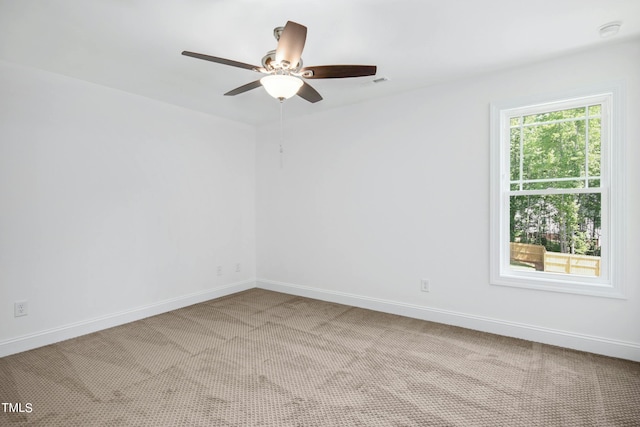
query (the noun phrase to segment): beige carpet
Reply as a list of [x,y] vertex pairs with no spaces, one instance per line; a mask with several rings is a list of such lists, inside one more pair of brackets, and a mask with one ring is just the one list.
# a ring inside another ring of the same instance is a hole
[[640,364],[392,315],[268,291],[255,289],[103,331],[0,359],[0,401],[32,405],[32,413],[0,413],[0,425],[67,426],[484,426],[640,426]]

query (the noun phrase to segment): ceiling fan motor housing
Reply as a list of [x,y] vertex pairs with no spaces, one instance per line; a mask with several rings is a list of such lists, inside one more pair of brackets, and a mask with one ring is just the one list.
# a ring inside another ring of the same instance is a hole
[[297,73],[301,70],[303,66],[303,61],[301,57],[296,67],[292,67],[287,61],[276,62],[275,58],[276,56],[276,50],[270,50],[262,59],[262,64],[265,69],[270,72],[280,70],[286,70],[292,73]]

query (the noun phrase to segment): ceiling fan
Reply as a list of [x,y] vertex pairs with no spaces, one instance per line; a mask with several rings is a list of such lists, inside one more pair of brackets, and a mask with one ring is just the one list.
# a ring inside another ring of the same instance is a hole
[[183,51],[182,55],[254,71],[265,74],[262,78],[234,89],[224,94],[226,96],[235,96],[263,85],[270,95],[282,101],[296,94],[309,102],[314,103],[323,99],[319,93],[302,79],[324,79],[370,76],[376,74],[376,66],[366,65],[329,65],[304,67],[301,55],[306,41],[307,27],[289,20],[284,27],[275,27],[274,36],[278,42],[277,49],[268,52],[262,59],[262,67],[227,59],[187,51]]

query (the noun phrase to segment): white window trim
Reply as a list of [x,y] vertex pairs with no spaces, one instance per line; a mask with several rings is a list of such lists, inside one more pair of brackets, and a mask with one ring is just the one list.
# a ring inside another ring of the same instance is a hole
[[[552,96],[541,96],[503,102],[491,103],[490,118],[490,284],[557,292],[625,299],[624,286],[624,261],[626,208],[625,201],[625,154],[623,96],[623,83],[617,83],[585,88],[571,92]],[[549,104],[573,101],[582,98],[589,98],[599,95],[611,96],[610,110],[611,126],[608,132],[609,142],[602,152],[601,177],[609,176],[608,186],[603,185],[602,196],[603,203],[602,220],[606,242],[602,259],[604,275],[599,278],[595,278],[548,273],[514,271],[508,268],[509,262],[508,241],[509,225],[503,216],[508,215],[508,202],[505,207],[503,192],[504,185],[503,180],[508,178],[509,151],[502,149],[504,132],[501,128],[501,123],[507,111],[512,112],[519,108],[530,108],[539,105],[549,108]]]

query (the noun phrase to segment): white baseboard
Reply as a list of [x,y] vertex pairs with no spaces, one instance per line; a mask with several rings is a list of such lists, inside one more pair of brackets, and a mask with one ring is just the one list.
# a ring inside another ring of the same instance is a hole
[[40,347],[141,319],[202,302],[250,289],[254,287],[384,312],[506,336],[583,351],[640,362],[640,344],[580,334],[502,320],[381,299],[264,279],[255,280],[251,279],[222,287],[191,294],[128,310],[2,341],[0,341],[0,357]]
[[374,298],[364,296],[333,291],[264,279],[257,279],[256,284],[258,288],[348,305],[450,325],[562,347],[598,354],[635,361],[640,361],[640,344],[546,328],[457,312]]
[[255,288],[255,278],[221,287],[174,298],[116,313],[34,333],[6,340],[0,342],[0,358],[9,355],[55,343],[68,339],[120,325],[181,308],[249,289]]

